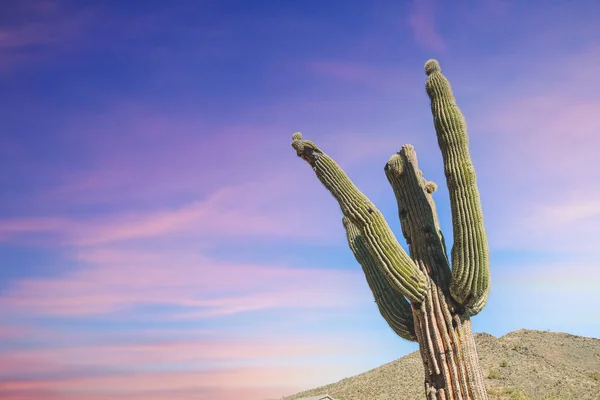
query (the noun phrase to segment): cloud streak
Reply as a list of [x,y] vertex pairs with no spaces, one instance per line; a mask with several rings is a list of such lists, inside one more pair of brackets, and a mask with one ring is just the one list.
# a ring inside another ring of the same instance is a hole
[[590,48],[571,57],[557,61],[556,66],[546,58],[536,60],[538,64],[527,67],[542,71],[538,79],[523,71],[524,75],[505,88],[486,106],[480,106],[469,124],[477,154],[483,154],[476,161],[484,204],[491,212],[486,215],[493,247],[556,252],[583,251],[588,253],[597,251],[596,239],[600,234],[600,217],[595,199],[600,195],[600,185],[595,176],[600,164],[594,150],[599,144],[600,118],[595,110],[600,107],[600,99],[594,90],[596,83],[580,79],[589,71],[588,64],[598,62],[597,48]]
[[[260,180],[229,186],[224,186],[209,195],[205,199],[167,208],[163,207],[142,212],[128,211],[115,212],[108,215],[79,218],[64,217],[16,218],[0,220],[0,240],[11,241],[26,241],[28,234],[46,234],[55,237],[55,242],[80,247],[98,246],[122,242],[137,242],[154,238],[165,239],[175,236],[194,237],[201,241],[256,237],[320,239],[333,239],[340,228],[320,225],[314,218],[323,213],[314,203],[306,200],[307,195],[299,182],[290,180],[283,174],[267,180]],[[296,212],[290,212],[294,207]]]
[[[233,265],[208,259],[200,255],[164,253],[105,252],[92,254],[91,258],[96,260],[96,264],[71,270],[59,277],[22,279],[9,286],[0,297],[3,313],[31,315],[84,316],[121,312],[146,304],[151,305],[161,304],[179,307],[179,312],[170,312],[162,318],[205,318],[263,309],[319,307],[338,307],[352,304],[357,300],[346,291],[360,281],[359,273],[343,271],[299,269],[280,267],[265,267],[253,265]],[[84,259],[88,256],[83,252],[78,258]]]
[[408,24],[412,30],[415,41],[425,49],[440,52],[444,51],[446,47],[444,40],[437,30],[435,15],[438,7],[437,6],[435,0],[413,0],[411,4],[411,10],[408,19]]
[[[278,397],[290,393],[290,390],[299,390],[315,381],[323,382],[323,378],[329,375],[328,366],[315,366],[309,373],[303,368],[279,366],[269,367],[237,368],[191,372],[125,373],[86,377],[67,377],[60,379],[11,380],[2,382],[0,393],[2,397],[12,400],[42,393],[41,399],[76,398],[81,399],[107,399],[116,397],[123,398],[148,398],[146,394],[157,396],[168,394],[169,398],[187,398],[192,393],[196,396],[210,392],[219,393],[219,398],[225,400],[234,399],[234,397],[221,397],[227,394],[231,395],[246,392],[245,398],[249,400],[263,400],[265,397],[253,397],[257,395],[263,396],[267,392],[269,396]],[[278,387],[272,382],[286,382]]]
[[[222,339],[147,341],[142,333],[138,341],[125,343],[100,343],[44,348],[26,348],[4,351],[0,366],[0,395],[10,400],[37,396],[41,399],[74,398],[87,398],[102,399],[117,396],[121,398],[187,398],[213,392],[225,400],[243,391],[247,399],[263,400],[266,393],[272,398],[299,391],[317,381],[324,383],[331,379],[337,379],[357,367],[347,363],[342,369],[334,360],[341,355],[347,355],[350,350],[356,355],[370,352],[371,345],[359,338],[330,336],[244,339],[234,338]],[[322,360],[309,371],[304,369],[302,360],[316,359]],[[213,366],[216,361],[224,366]]]
[[63,8],[58,1],[42,0],[37,2],[31,1],[24,1],[12,6],[7,6],[5,11],[7,15],[11,16],[12,24],[0,24],[0,73],[6,74],[14,71],[16,67],[36,63],[48,62],[55,55],[74,50],[78,41],[85,33],[88,27],[92,25],[96,16],[91,11],[65,13]]

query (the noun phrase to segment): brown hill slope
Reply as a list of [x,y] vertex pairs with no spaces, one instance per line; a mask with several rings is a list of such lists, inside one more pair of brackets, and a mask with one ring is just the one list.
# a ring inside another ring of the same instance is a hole
[[[486,382],[491,399],[530,400],[600,400],[600,339],[589,338],[562,333],[546,332],[530,330],[519,330],[498,338],[488,334],[476,334],[475,338]],[[336,383],[300,393],[284,399],[289,400],[326,393],[342,400],[424,400],[422,361],[417,351],[397,360],[353,377],[344,379]]]

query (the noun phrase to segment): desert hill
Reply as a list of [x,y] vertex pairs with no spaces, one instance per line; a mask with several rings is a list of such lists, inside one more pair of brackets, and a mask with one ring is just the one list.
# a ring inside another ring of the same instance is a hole
[[[476,334],[475,339],[487,386],[491,399],[530,400],[600,400],[600,339],[590,338],[561,333],[547,332],[531,330],[518,330],[497,338],[488,334]],[[417,351],[397,360],[361,374],[321,387],[284,398],[289,400],[322,394],[327,394],[341,400],[424,400],[422,361]]]

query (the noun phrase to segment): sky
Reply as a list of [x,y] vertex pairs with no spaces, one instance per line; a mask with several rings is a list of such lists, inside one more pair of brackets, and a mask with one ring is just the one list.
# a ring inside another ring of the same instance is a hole
[[492,288],[487,307],[473,319],[474,331],[500,336],[518,329],[549,330],[600,338],[600,157],[600,24],[600,4],[597,0],[561,1],[454,0],[368,1],[101,0],[0,0],[0,379],[0,397],[7,400],[206,399],[275,399],[364,372],[417,350],[417,345],[397,337],[379,314],[360,267],[347,245],[338,204],[290,146],[292,132],[300,131],[336,160],[385,215],[404,249],[394,196],[382,170],[389,156],[408,143],[414,145],[425,177],[439,184],[435,196],[445,237],[452,239],[448,194],[425,87],[424,62],[437,58],[466,117],[491,250]]

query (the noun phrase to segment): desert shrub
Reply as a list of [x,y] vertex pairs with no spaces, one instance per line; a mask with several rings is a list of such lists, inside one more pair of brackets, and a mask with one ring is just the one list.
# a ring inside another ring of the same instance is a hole
[[530,400],[530,398],[523,390],[519,389],[518,389],[514,391],[513,391],[510,396],[509,399],[512,400]]
[[501,379],[501,375],[499,371],[493,369],[489,371],[488,379]]

